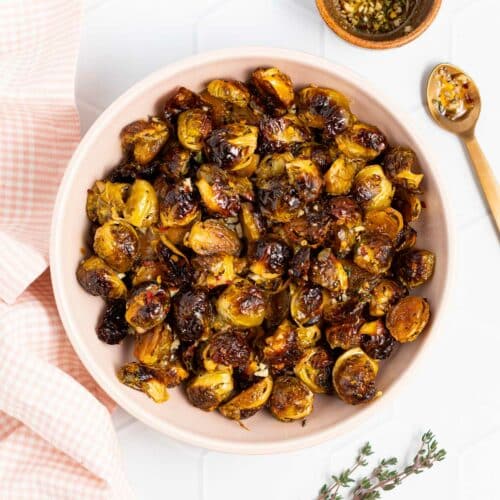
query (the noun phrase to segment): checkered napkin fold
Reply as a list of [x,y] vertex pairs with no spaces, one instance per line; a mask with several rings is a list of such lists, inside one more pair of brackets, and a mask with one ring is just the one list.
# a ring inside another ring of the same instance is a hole
[[75,0],[2,0],[0,4],[0,496],[1,500],[76,499],[127,499],[133,496],[124,475],[116,435],[109,415],[112,405],[80,363],[67,339],[57,314],[48,271],[48,244],[52,209],[60,179],[79,138],[79,121],[74,99],[74,82],[81,15],[80,1]]

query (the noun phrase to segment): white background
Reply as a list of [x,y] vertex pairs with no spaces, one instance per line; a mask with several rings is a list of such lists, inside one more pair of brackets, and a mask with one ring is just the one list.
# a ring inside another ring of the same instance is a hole
[[402,48],[385,51],[371,51],[347,45],[324,25],[312,0],[86,0],[77,82],[77,99],[84,132],[106,107],[133,83],[165,64],[203,50],[246,45],[264,45],[302,50],[344,64],[379,86],[411,114],[415,124],[427,138],[439,163],[434,167],[444,172],[445,189],[452,202],[456,241],[455,290],[432,353],[420,368],[417,376],[393,405],[349,435],[307,450],[281,455],[248,457],[222,454],[184,445],[147,428],[120,409],[113,414],[129,479],[140,499],[158,498],[203,500],[312,499],[328,476],[349,464],[360,445],[370,439],[378,454],[394,454],[408,459],[422,432],[431,427],[448,451],[448,459],[422,475],[414,478],[383,497],[410,499],[500,499],[497,458],[500,447],[500,292],[500,251],[497,237],[459,141],[433,124],[422,106],[422,83],[429,70],[438,62],[449,61],[460,66],[475,78],[482,92],[483,112],[476,133],[491,163],[500,179],[499,124],[498,30],[500,25],[500,6],[496,0],[445,0],[435,23],[419,39]]

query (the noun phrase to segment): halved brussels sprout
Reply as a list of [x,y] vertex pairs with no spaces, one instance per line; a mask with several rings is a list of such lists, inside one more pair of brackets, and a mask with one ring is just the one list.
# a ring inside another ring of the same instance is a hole
[[242,420],[252,416],[265,406],[271,394],[273,383],[272,378],[268,376],[255,383],[241,392],[226,403],[219,407],[220,413],[227,418],[235,420]]
[[261,214],[257,212],[252,204],[248,202],[241,203],[241,210],[239,215],[239,219],[243,232],[244,237],[246,238],[248,242],[253,242],[259,240],[265,229],[264,221]]
[[236,277],[236,268],[239,262],[235,262],[235,257],[231,255],[219,254],[207,256],[196,256],[191,260],[194,270],[195,286],[211,289],[224,285],[228,285],[234,281]]
[[318,322],[321,318],[323,310],[328,298],[327,296],[327,292],[319,286],[307,285],[301,286],[291,286],[291,295],[290,312],[292,317],[297,324],[301,326],[309,326]]
[[226,321],[235,326],[240,327],[247,328],[259,326],[264,321],[265,315],[265,299],[261,290],[246,280],[239,280],[226,288],[218,298],[216,302],[216,308],[219,315]]
[[208,92],[213,96],[232,103],[243,108],[248,105],[250,98],[250,94],[244,83],[234,80],[225,80],[217,79],[210,82],[207,87]]
[[278,238],[270,236],[266,236],[255,243],[250,250],[249,254],[250,266],[250,271],[263,279],[272,279],[280,277],[285,271],[291,256],[291,252],[288,246]]
[[287,181],[281,178],[269,180],[265,189],[259,189],[258,194],[258,201],[263,215],[273,222],[288,222],[296,218],[303,209],[303,203],[298,191],[293,187],[288,185]]
[[390,207],[382,209],[374,210],[369,210],[365,215],[363,225],[367,232],[384,234],[393,242],[396,240],[404,225],[402,215],[396,210]]
[[362,216],[360,207],[353,198],[346,196],[337,196],[333,197],[327,197],[323,203],[323,209],[337,226],[344,226],[348,228],[354,228],[361,225],[362,221]]
[[124,211],[124,219],[135,227],[146,228],[156,223],[158,219],[158,201],[156,193],[152,185],[148,182],[144,180],[136,179],[130,189],[129,194]]
[[341,155],[333,163],[324,176],[325,188],[326,192],[336,196],[348,194],[353,186],[354,178],[359,168],[359,163]]
[[136,231],[131,225],[126,222],[117,220],[116,221],[110,220],[98,228],[95,233],[93,247],[96,254],[115,270],[121,273],[126,272],[131,269],[138,256],[139,244],[139,240]]
[[206,219],[206,220],[195,223],[186,237],[184,243],[196,253],[200,255],[212,255],[221,253],[236,256],[240,253],[242,246],[237,234],[223,222],[215,219]]
[[308,211],[308,213],[293,219],[283,225],[284,237],[292,244],[297,245],[302,247],[307,246],[315,248],[323,244],[330,237],[331,224],[331,220],[324,211]]
[[144,260],[133,269],[132,280],[132,286],[136,287],[141,284],[149,282],[155,282],[167,286],[169,275],[169,270],[163,262],[156,260]]
[[173,121],[180,113],[189,109],[198,108],[202,107],[203,103],[199,95],[184,87],[180,87],[173,96],[166,101],[164,108],[164,113],[166,120],[172,123]]
[[339,148],[342,153],[351,158],[357,159],[372,160],[381,154],[387,148],[387,140],[380,130],[376,127],[358,122],[341,134],[336,136],[336,141]]
[[277,378],[274,383],[269,403],[269,408],[273,416],[281,421],[287,422],[302,419],[308,416],[313,410],[314,393],[301,380],[294,376],[284,375]]
[[166,368],[170,362],[174,360],[175,337],[170,326],[162,322],[147,333],[135,337],[134,354],[138,361],[144,365],[156,368]]
[[389,207],[391,204],[394,192],[392,184],[387,178],[379,165],[370,165],[360,170],[354,178],[353,193],[355,198],[365,210],[383,209]]
[[294,156],[288,152],[283,153],[276,153],[267,155],[262,158],[255,173],[256,178],[255,183],[258,188],[263,189],[267,189],[276,179],[284,177],[286,173],[286,164],[294,160]]
[[288,287],[286,287],[279,291],[274,293],[269,293],[266,299],[266,308],[265,323],[266,331],[273,331],[288,317],[290,304],[290,295]]
[[288,271],[289,276],[300,284],[303,284],[309,280],[309,272],[311,265],[311,248],[306,246],[298,248],[291,260]]
[[410,225],[405,225],[402,230],[398,235],[395,242],[395,248],[397,252],[401,252],[408,249],[412,248],[416,244],[417,234],[415,230]]
[[236,330],[224,330],[214,334],[209,338],[205,347],[202,353],[204,368],[208,371],[212,371],[226,368],[237,369],[245,369],[250,361],[252,354],[251,349],[243,333]]
[[125,207],[125,201],[130,185],[125,183],[115,183],[107,181],[96,181],[92,188],[87,193],[86,211],[89,219],[93,222],[97,222],[101,225],[112,219],[116,220],[122,218]]
[[197,152],[203,150],[204,141],[210,134],[212,131],[212,124],[211,119],[207,111],[199,108],[185,110],[178,116],[177,131],[177,136],[180,143],[188,150]]
[[300,198],[306,203],[310,203],[318,199],[321,194],[323,183],[322,176],[318,168],[312,160],[298,158],[286,163],[285,167],[289,184],[297,190]]
[[199,289],[194,289],[179,293],[174,297],[173,306],[173,324],[176,332],[182,341],[191,342],[202,339],[206,339],[209,337],[214,315],[213,306],[206,291]]
[[125,319],[134,329],[137,334],[142,334],[150,330],[163,322],[170,308],[170,295],[156,283],[148,283],[140,286],[132,291],[131,294],[127,300],[126,307]]
[[136,390],[143,392],[157,403],[162,403],[168,400],[169,397],[167,387],[158,379],[153,370],[152,370],[136,362],[132,362],[125,365],[118,370],[117,376],[121,383]]
[[431,252],[427,250],[410,250],[399,255],[395,264],[395,272],[398,279],[406,286],[410,288],[415,288],[422,285],[432,277],[434,271],[435,261],[435,255]]
[[416,221],[420,216],[422,209],[422,204],[418,196],[414,193],[402,188],[396,188],[392,204],[401,214],[406,224]]
[[90,294],[96,296],[100,296],[107,299],[117,299],[125,297],[127,293],[127,288],[117,273],[100,258],[96,256],[91,256],[79,264],[76,274],[79,284]]
[[331,249],[327,248],[320,251],[316,258],[313,261],[310,272],[310,278],[312,282],[327,289],[336,294],[341,294],[347,291],[348,287],[348,277],[340,260],[335,257]]
[[336,361],[333,370],[333,385],[338,396],[345,402],[352,405],[368,402],[378,395],[376,390],[375,381],[378,370],[378,362],[372,359],[359,348],[353,348],[342,354]]
[[409,296],[402,299],[394,306],[389,311],[386,318],[386,325],[390,333],[397,341],[402,343],[414,341],[424,329],[428,322],[430,317],[430,308],[426,299],[418,296]]
[[418,191],[420,185],[423,178],[423,174],[418,174],[414,172],[417,168],[418,163],[416,155],[410,148],[401,146],[390,148],[385,154],[382,163],[382,165],[388,177],[395,185],[400,186],[411,191]]
[[312,143],[306,143],[299,148],[297,155],[300,158],[304,158],[312,160],[323,174],[329,168],[338,155],[335,141],[333,143],[327,146],[327,145]]
[[264,360],[273,367],[278,370],[291,367],[300,359],[302,352],[298,344],[297,331],[296,327],[286,318],[277,328],[273,334],[265,338],[262,352]]
[[167,124],[163,121],[155,117],[153,117],[148,120],[138,120],[129,124],[122,129],[120,136],[123,149],[126,153],[131,152],[135,161],[141,165],[144,165],[152,161],[166,143],[169,136],[169,132]]
[[234,386],[232,375],[228,370],[221,371],[202,372],[191,380],[186,387],[186,393],[189,400],[194,406],[205,411],[213,411],[222,403],[229,398],[233,390]]
[[331,392],[332,386],[332,371],[334,363],[332,356],[325,348],[321,347],[308,348],[302,357],[294,367],[294,373],[314,393],[326,393]]
[[200,213],[198,201],[190,178],[186,178],[174,184],[162,183],[159,179],[156,184],[159,200],[160,221],[164,227],[170,227],[187,226],[199,217]]
[[371,359],[384,360],[390,357],[396,345],[396,341],[390,334],[384,324],[383,320],[379,319],[373,321],[367,322],[360,327],[359,332],[361,334],[360,345],[361,348]]
[[169,179],[174,181],[178,181],[185,177],[188,173],[191,156],[191,151],[182,147],[177,141],[170,141],[162,154],[162,158],[159,161],[159,168],[164,175]]
[[259,122],[260,136],[262,140],[261,151],[268,153],[272,153],[290,151],[299,144],[307,142],[311,140],[311,135],[308,129],[293,115],[287,115],[280,117],[274,117],[264,116]]
[[259,164],[260,160],[260,156],[257,154],[252,154],[239,163],[237,166],[230,170],[233,175],[239,177],[248,178],[252,176],[255,172]]
[[374,317],[381,317],[387,314],[389,308],[407,294],[406,289],[394,281],[386,279],[381,279],[373,288],[370,295],[369,308],[369,314]]
[[267,109],[274,109],[276,114],[284,114],[288,108],[292,106],[295,97],[292,83],[290,77],[282,72],[276,67],[266,68],[261,68],[257,69],[252,73],[251,82],[257,90],[264,102]]
[[333,315],[332,319],[335,321],[325,329],[325,338],[332,349],[339,348],[346,350],[360,346],[361,334],[358,330],[363,322],[360,311],[356,310],[355,311],[343,317],[340,310],[340,314]]
[[158,379],[165,384],[167,388],[175,387],[181,384],[185,380],[189,377],[189,373],[180,360],[174,359],[166,365],[166,366],[159,370],[155,370],[155,373]]
[[97,336],[100,340],[110,345],[114,345],[120,343],[130,332],[129,326],[125,320],[124,316],[125,312],[125,300],[112,300],[107,303],[103,315],[96,330]]
[[382,274],[389,270],[394,253],[394,248],[389,238],[383,234],[371,233],[364,233],[361,237],[354,250],[354,255],[353,260],[356,265],[365,270],[373,274]]

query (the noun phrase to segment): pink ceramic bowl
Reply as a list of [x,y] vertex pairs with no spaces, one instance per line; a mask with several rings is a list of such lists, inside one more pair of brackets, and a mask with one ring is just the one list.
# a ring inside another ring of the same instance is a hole
[[[151,427],[172,437],[196,445],[225,452],[248,453],[276,453],[313,445],[342,434],[360,424],[395,396],[397,388],[403,386],[409,374],[414,373],[416,362],[424,357],[438,332],[437,323],[442,314],[448,293],[451,263],[450,252],[450,226],[441,188],[429,148],[417,135],[412,120],[370,85],[347,69],[325,60],[302,53],[268,48],[245,48],[225,50],[197,55],[165,67],[135,85],[118,99],[102,114],[83,138],[68,167],[59,191],[53,217],[51,248],[51,272],[58,309],[69,338],[85,366],[104,390],[125,410]],[[307,425],[279,422],[263,411],[245,422],[249,431],[215,413],[206,413],[190,406],[181,389],[173,389],[168,403],[157,405],[144,395],[120,384],[115,375],[116,369],[131,358],[130,346],[108,346],[99,341],[95,334],[95,325],[103,306],[102,300],[87,294],[77,283],[75,274],[88,226],[85,212],[86,190],[97,179],[101,179],[121,158],[119,132],[125,124],[158,111],[167,94],[181,84],[199,91],[212,78],[233,78],[245,80],[252,69],[259,66],[276,66],[290,75],[297,88],[312,83],[338,89],[352,99],[352,110],[363,120],[378,125],[393,143],[406,144],[415,149],[425,175],[425,210],[420,224],[418,245],[433,250],[437,256],[437,265],[434,277],[421,291],[430,301],[433,315],[431,323],[418,341],[402,347],[380,371],[378,385],[384,393],[383,397],[367,405],[349,406],[332,397],[316,396],[314,413],[307,419]]]

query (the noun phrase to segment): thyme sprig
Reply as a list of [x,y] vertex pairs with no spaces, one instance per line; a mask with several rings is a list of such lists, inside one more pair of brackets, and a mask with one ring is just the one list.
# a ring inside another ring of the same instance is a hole
[[412,463],[398,470],[398,459],[395,457],[383,458],[370,474],[355,480],[352,475],[357,469],[368,465],[367,457],[373,454],[370,443],[366,443],[360,450],[353,465],[343,471],[338,475],[332,475],[330,484],[324,484],[319,493],[318,500],[341,500],[345,499],[340,493],[341,489],[352,488],[349,493],[351,500],[373,500],[381,498],[381,492],[391,490],[401,484],[403,480],[412,475],[421,473],[430,468],[437,462],[444,460],[447,452],[443,449],[438,449],[438,443],[432,431],[428,431],[421,436],[421,444],[414,457]]

